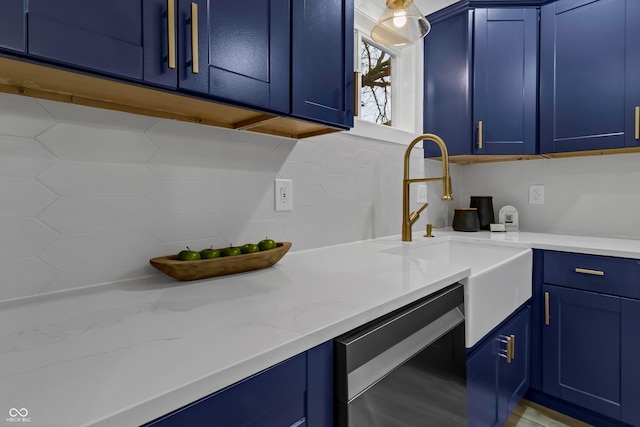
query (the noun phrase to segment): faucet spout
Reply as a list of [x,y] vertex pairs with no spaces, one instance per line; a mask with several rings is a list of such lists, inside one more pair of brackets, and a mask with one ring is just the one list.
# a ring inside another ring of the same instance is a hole
[[[438,136],[434,134],[423,134],[414,139],[408,146],[405,152],[404,159],[403,198],[402,241],[412,241],[411,231],[413,225],[418,219],[420,214],[428,205],[426,202],[419,210],[410,213],[410,195],[409,197],[410,184],[419,182],[442,181],[442,200],[452,200],[452,188],[449,167],[449,160],[448,151],[445,142]],[[443,169],[442,176],[434,178],[425,178],[411,179],[409,171],[410,155],[411,151],[419,141],[433,141],[437,144],[441,152]]]

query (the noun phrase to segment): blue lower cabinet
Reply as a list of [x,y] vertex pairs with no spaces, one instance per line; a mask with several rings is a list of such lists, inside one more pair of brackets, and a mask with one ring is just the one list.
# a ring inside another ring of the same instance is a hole
[[467,390],[469,426],[486,427],[503,426],[513,410],[529,388],[530,350],[530,307],[526,306],[519,310],[485,337],[482,341],[469,351],[469,356],[467,360]]
[[328,342],[302,353],[235,384],[147,424],[146,427],[211,426],[238,427],[328,427],[332,426],[333,360],[333,342]]
[[582,290],[545,285],[543,289],[549,300],[549,320],[543,330],[543,391],[552,396],[635,426],[640,425],[640,366],[638,362],[640,358],[640,301]]
[[622,329],[621,358],[623,377],[622,375],[621,417],[622,421],[635,426],[640,426],[640,311],[640,301],[622,298],[621,302],[622,306]]
[[543,392],[616,419],[621,419],[621,343],[622,309],[621,298],[613,296],[549,285],[544,285],[544,291],[549,301],[549,318],[543,332],[544,351],[543,356]]

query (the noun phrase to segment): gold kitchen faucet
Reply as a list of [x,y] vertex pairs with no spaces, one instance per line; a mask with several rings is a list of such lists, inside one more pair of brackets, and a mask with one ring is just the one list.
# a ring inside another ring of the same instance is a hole
[[[410,184],[437,181],[442,181],[442,190],[443,188],[442,200],[452,200],[451,180],[449,170],[449,158],[447,148],[445,142],[438,136],[434,134],[423,134],[414,139],[408,146],[405,152],[404,161],[403,195],[402,232],[402,241],[412,241],[412,226],[419,218],[420,213],[429,205],[426,203],[416,211],[409,213],[410,200]],[[443,169],[442,177],[434,178],[424,178],[410,179],[409,174],[410,152],[418,142],[426,140],[436,142],[441,152]]]

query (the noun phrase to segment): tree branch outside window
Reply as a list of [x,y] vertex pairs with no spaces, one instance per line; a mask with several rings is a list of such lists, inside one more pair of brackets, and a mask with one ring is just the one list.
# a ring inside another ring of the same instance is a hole
[[387,52],[363,40],[361,44],[361,71],[362,75],[361,86],[361,117],[362,119],[389,126],[392,124],[391,109],[391,55]]

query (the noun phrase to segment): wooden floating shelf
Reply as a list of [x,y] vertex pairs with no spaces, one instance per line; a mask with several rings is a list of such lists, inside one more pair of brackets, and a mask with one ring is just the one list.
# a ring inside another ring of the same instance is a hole
[[242,130],[290,138],[299,139],[341,131],[342,129],[296,119],[274,115],[189,96],[161,89],[152,88],[102,77],[98,77],[62,69],[4,57],[0,57],[0,92],[70,103],[155,117],[171,119],[230,129]]
[[288,251],[292,247],[292,242],[278,242],[276,248],[258,252],[232,256],[209,259],[186,261],[180,261],[176,259],[176,255],[164,256],[151,259],[150,262],[153,266],[174,279],[185,281],[195,280],[215,277],[262,269],[272,266],[278,262]]

